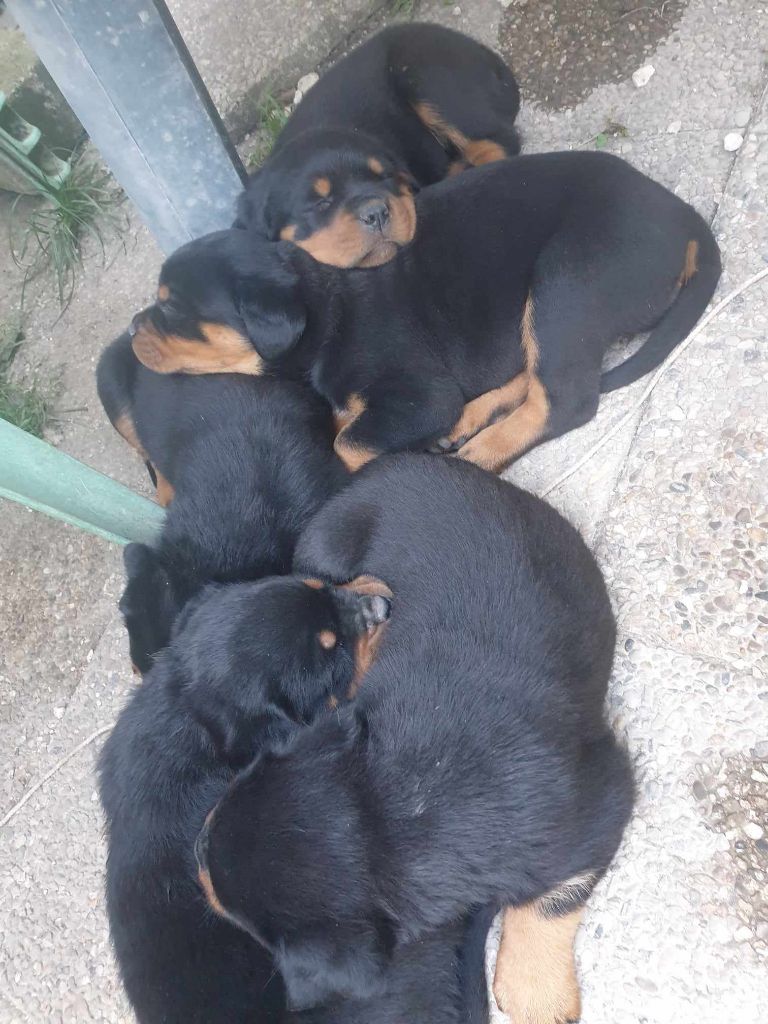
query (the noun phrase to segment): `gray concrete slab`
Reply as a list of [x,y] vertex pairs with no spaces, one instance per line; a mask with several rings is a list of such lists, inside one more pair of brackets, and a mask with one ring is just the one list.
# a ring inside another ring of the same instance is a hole
[[[586,1024],[619,1020],[663,1024],[737,1024],[759,1020],[768,1002],[764,894],[766,845],[743,832],[767,812],[760,759],[768,754],[768,694],[763,653],[751,647],[762,622],[765,512],[765,284],[731,308],[696,341],[621,434],[551,497],[593,542],[613,589],[622,633],[609,710],[638,761],[639,810],[615,867],[597,892],[579,939]],[[578,5],[564,4],[559,17],[579,26],[583,64],[596,63],[587,90],[571,79],[579,104],[563,108],[550,62],[564,38],[542,22],[541,11],[555,24],[555,6],[464,0],[452,6],[436,1],[418,6],[422,15],[538,56],[520,63],[533,103],[524,103],[522,125],[530,150],[588,146],[610,119],[629,132],[606,143],[713,216],[726,258],[723,292],[768,262],[765,172],[768,153],[761,40],[765,38],[766,8],[746,0],[699,0],[669,5],[670,22],[659,32],[647,19],[638,21],[639,42],[608,32],[600,18],[632,16],[636,3],[600,0],[594,20],[584,27]],[[113,604],[119,581],[119,554],[105,545],[17,510],[5,511],[1,569],[15,575],[3,605],[5,676],[3,806],[115,712],[130,682],[123,639]],[[0,1021],[129,1021],[109,957],[99,885],[103,853],[91,771],[97,742],[58,773],[0,833]],[[92,376],[97,352],[151,293],[160,256],[142,229],[133,226],[124,252],[116,242],[103,269],[93,260],[69,310],[59,321],[49,292],[37,288],[29,314],[26,364],[62,369],[65,408],[86,408],[63,415],[54,437],[62,447],[135,487],[146,487],[142,468],[107,427],[96,404]],[[221,6],[220,50],[206,42],[203,5],[186,0],[187,26],[178,0],[173,7],[219,103],[260,78],[260,69],[247,79],[247,45],[240,45],[228,80],[226,39],[258,28],[254,5],[229,22],[230,3]],[[642,385],[606,399],[595,423],[522,459],[511,477],[540,493],[634,405]],[[288,41],[294,31],[297,74],[311,69],[322,54],[302,44],[333,5],[308,5],[306,27],[294,30],[298,5],[284,4],[268,13]],[[721,142],[747,108],[753,111],[740,152],[726,153]],[[632,85],[630,73],[650,61],[656,73],[642,90]],[[5,304],[11,279],[0,264],[0,300]],[[609,58],[593,56],[608,39]]]

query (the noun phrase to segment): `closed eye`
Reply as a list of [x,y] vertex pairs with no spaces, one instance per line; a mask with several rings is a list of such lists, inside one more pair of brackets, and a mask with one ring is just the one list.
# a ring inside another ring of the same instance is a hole
[[323,211],[327,210],[332,204],[332,200],[329,198],[322,198],[317,200],[314,206],[316,210]]

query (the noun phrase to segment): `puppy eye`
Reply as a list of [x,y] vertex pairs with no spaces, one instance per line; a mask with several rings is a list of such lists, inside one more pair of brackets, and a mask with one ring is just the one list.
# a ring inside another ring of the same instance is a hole
[[332,200],[329,198],[322,198],[317,200],[315,204],[315,208],[320,211],[324,211],[328,209],[332,204]]
[[331,630],[325,629],[318,633],[317,638],[320,645],[326,650],[331,650],[337,645],[337,635]]

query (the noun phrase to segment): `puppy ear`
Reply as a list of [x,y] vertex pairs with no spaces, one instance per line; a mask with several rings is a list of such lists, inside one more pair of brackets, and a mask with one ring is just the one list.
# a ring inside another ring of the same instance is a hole
[[145,674],[152,666],[155,655],[168,644],[171,632],[178,610],[178,606],[171,578],[154,550],[146,545],[132,542],[124,550],[123,558],[128,582],[118,604],[128,633],[131,661],[141,674]]
[[243,282],[239,300],[239,312],[250,341],[260,356],[267,360],[275,359],[285,354],[299,339],[306,325],[306,309],[300,294],[298,277],[293,271],[279,263],[275,252],[273,264],[266,273],[251,276]]
[[275,962],[283,978],[286,988],[288,1005],[291,1010],[303,1010],[330,1002],[338,997],[363,1000],[382,994],[385,988],[384,981],[388,958],[384,943],[372,925],[342,931],[343,946],[334,932],[341,931],[330,921],[327,934],[314,938],[304,937],[297,943],[279,947],[275,953]]
[[236,218],[232,226],[236,229],[252,230],[260,234],[265,234],[265,209],[266,197],[269,193],[265,169],[259,169],[250,176],[248,183],[238,199],[236,205]]

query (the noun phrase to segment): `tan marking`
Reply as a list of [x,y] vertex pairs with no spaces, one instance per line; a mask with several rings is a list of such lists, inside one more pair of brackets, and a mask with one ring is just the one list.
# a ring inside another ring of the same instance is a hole
[[500,415],[508,413],[518,406],[527,396],[529,379],[526,372],[517,375],[504,385],[478,396],[465,405],[460,418],[454,426],[447,439],[453,444],[468,440],[496,420]]
[[136,664],[131,661],[131,667],[133,675],[141,677],[144,676],[140,669],[136,665]]
[[392,600],[393,594],[390,588],[380,579],[371,575],[363,574],[346,583],[341,585],[341,589],[347,589],[363,596],[382,596],[388,600]]
[[511,414],[481,431],[459,449],[457,456],[491,472],[500,472],[514,459],[522,455],[540,440],[545,433],[549,417],[550,403],[545,389],[537,377],[529,379],[527,399]]
[[213,887],[209,871],[199,867],[198,874],[198,880],[210,907],[220,916],[229,919],[229,914],[220,902]]
[[538,901],[519,907],[511,907],[504,912],[502,938],[497,961],[493,988],[496,1001],[502,1011],[509,1015],[514,1024],[563,1024],[581,1019],[581,1001],[573,954],[573,943],[581,919],[582,908],[561,917],[544,917]]
[[[544,436],[549,418],[550,404],[546,390],[536,374],[539,358],[539,349],[534,327],[534,304],[530,294],[524,306],[521,322],[521,344],[525,361],[524,375],[527,379],[527,391],[524,401],[513,411],[503,418],[481,430],[458,450],[458,457],[493,472],[500,472],[514,459],[520,456]],[[517,377],[513,379],[506,387],[512,388]]]
[[465,160],[461,159],[452,161],[449,165],[446,177],[453,177],[467,170],[469,166]]
[[355,472],[364,465],[376,457],[378,453],[348,440],[348,431],[354,423],[366,410],[366,404],[363,398],[356,392],[349,396],[345,409],[335,411],[334,418],[338,432],[334,442],[334,450],[351,472]]
[[339,705],[339,699],[335,696],[331,695],[327,700],[326,705],[328,709],[333,710],[337,709]]
[[289,224],[282,228],[280,232],[280,239],[287,241],[294,241],[297,228],[296,224]]
[[416,214],[414,198],[407,186],[402,186],[400,195],[387,197],[390,215],[384,232],[380,234],[368,231],[357,217],[345,209],[338,211],[329,223],[304,239],[289,238],[319,262],[342,268],[379,266],[393,258],[399,247],[412,241],[416,226]]
[[181,372],[191,374],[223,373],[228,372],[258,375],[263,371],[263,362],[247,338],[227,325],[202,322],[199,326],[206,341],[185,338],[174,335],[163,335],[147,321],[139,327],[132,341],[133,353],[148,368],[159,373]]
[[158,503],[164,508],[168,506],[174,498],[175,492],[174,488],[171,484],[157,468],[153,463],[153,467],[156,477],[156,495]]
[[419,118],[442,146],[448,144],[458,150],[467,163],[477,166],[507,158],[507,154],[503,147],[489,139],[472,140],[444,118],[433,104],[426,102],[414,104],[414,110]]
[[525,368],[529,375],[534,374],[538,367],[539,357],[539,348],[534,326],[534,304],[530,292],[526,299],[521,320],[521,343],[525,360]]
[[342,433],[337,436],[334,445],[334,450],[350,472],[356,472],[365,465],[376,458],[379,453],[371,449],[348,442]]
[[129,445],[137,451],[144,461],[147,461],[148,457],[146,452],[138,437],[131,415],[127,412],[122,412],[112,424],[117,431]]
[[[373,663],[377,655],[389,620],[385,620],[357,638],[354,652],[355,672],[346,697],[351,700],[357,695],[363,679]],[[393,595],[391,589],[381,580],[371,575],[362,575],[342,585],[340,589],[347,589],[361,595],[380,596],[392,601]]]
[[384,168],[382,164],[378,159],[374,157],[370,157],[367,162],[367,164],[372,173],[380,176],[384,174]]
[[681,287],[688,283],[698,270],[698,242],[695,240],[690,240],[687,244],[686,249],[684,266],[679,278],[678,283]]
[[158,301],[165,301],[169,299],[170,295],[170,291],[167,285],[162,284],[158,287],[157,296]]
[[337,635],[331,630],[326,629],[318,632],[318,641],[325,650],[331,650],[337,645]]
[[491,140],[483,139],[468,142],[463,151],[464,158],[473,166],[481,166],[490,163],[507,159],[507,152],[503,147]]
[[302,581],[307,587],[315,590],[319,590],[323,589],[325,585],[321,580],[314,578],[307,578]]
[[324,198],[329,196],[332,189],[330,180],[326,177],[318,177],[313,184],[313,189],[317,195]]

